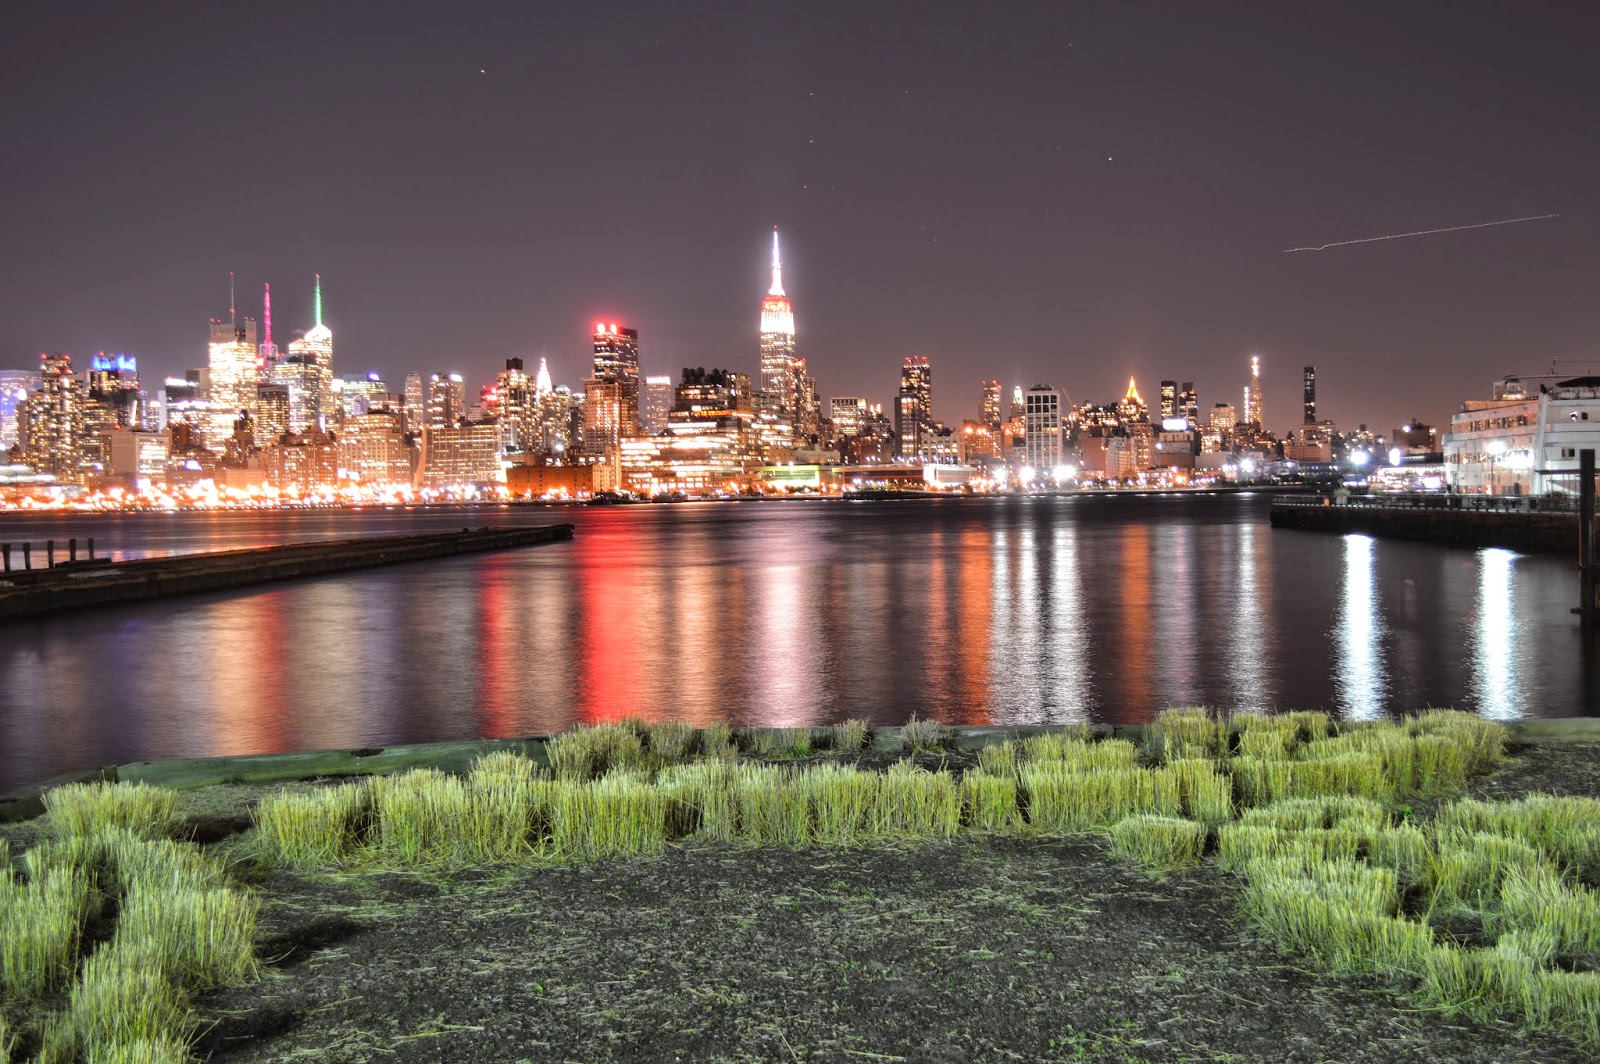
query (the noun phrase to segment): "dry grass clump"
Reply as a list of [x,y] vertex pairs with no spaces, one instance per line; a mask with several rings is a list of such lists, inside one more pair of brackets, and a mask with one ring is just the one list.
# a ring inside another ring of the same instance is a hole
[[1217,772],[1218,763],[1210,759],[1195,758],[1173,760],[1157,771],[1170,777],[1178,788],[1184,816],[1208,824],[1220,824],[1232,820],[1234,815],[1233,786],[1231,778]]
[[555,853],[564,858],[586,861],[661,852],[665,845],[672,800],[665,789],[640,779],[623,776],[610,776],[585,784],[558,781],[550,792],[550,816]]
[[124,897],[116,931],[115,948],[124,950],[185,987],[204,988],[245,985],[259,976],[259,965],[252,948],[260,904],[246,894],[227,888],[196,889],[136,886]]
[[1105,769],[1132,768],[1137,764],[1138,748],[1131,740],[1109,739],[1096,742],[1072,731],[1033,735],[1022,743],[1021,754],[1027,763],[1062,767],[1085,771]]
[[882,775],[875,801],[868,818],[868,831],[875,836],[892,839],[945,839],[955,836],[960,830],[961,792],[954,778],[948,771],[928,772],[909,760],[897,763]]
[[1579,874],[1591,878],[1600,877],[1600,799],[1549,795],[1532,795],[1516,801],[1457,801],[1441,809],[1435,820],[1441,826],[1477,832],[1489,832],[1521,840],[1538,847]]
[[659,777],[658,784],[670,800],[669,821],[674,827],[672,835],[691,836],[700,841],[730,843],[736,840],[738,831],[738,810],[735,792],[735,778],[750,768],[728,760],[710,760],[669,767]]
[[708,759],[731,760],[737,758],[738,750],[733,738],[733,729],[725,722],[718,721],[708,725],[701,731],[701,746],[702,756]]
[[1018,774],[1023,760],[1023,746],[1012,740],[1007,740],[1001,743],[991,744],[980,747],[977,754],[979,766],[978,771],[984,775],[1015,778]]
[[1162,711],[1146,732],[1146,745],[1152,757],[1157,760],[1202,759],[1226,756],[1228,746],[1227,731],[1221,721],[1213,717],[1207,709],[1197,707]]
[[914,716],[903,726],[902,735],[904,750],[913,753],[928,753],[937,752],[942,749],[948,736],[948,730],[936,721],[919,719]]
[[810,755],[813,749],[812,736],[809,728],[761,728],[743,730],[744,747],[752,756],[774,759],[785,759],[802,758]]
[[1447,738],[1455,745],[1467,751],[1466,774],[1473,775],[1487,773],[1499,765],[1504,757],[1506,732],[1503,726],[1474,714],[1455,710],[1429,709],[1411,718],[1409,724],[1411,732],[1419,737],[1434,736]]
[[1031,763],[1023,768],[1022,778],[1032,830],[1048,833],[1075,833],[1107,828],[1128,817],[1140,814],[1179,816],[1183,805],[1176,778],[1136,768],[1118,768],[1079,772],[1069,763]]
[[169,835],[175,825],[179,798],[176,792],[143,784],[100,782],[62,785],[45,792],[43,798],[52,829],[59,835],[80,835],[108,829],[123,828],[151,837]]
[[1149,815],[1142,815],[1124,819],[1111,828],[1112,848],[1119,856],[1146,866],[1159,869],[1173,869],[1198,863],[1203,854],[1208,834],[1207,825],[1179,818]]
[[1266,805],[1289,794],[1293,779],[1294,762],[1256,756],[1240,756],[1232,759],[1229,764],[1239,806],[1246,807]]
[[853,719],[834,724],[830,730],[831,749],[840,753],[854,753],[865,747],[870,737],[871,731],[869,723],[863,720]]
[[693,756],[698,733],[692,725],[681,722],[664,722],[651,727],[648,734],[649,752],[665,765],[687,762]]
[[497,784],[526,784],[536,779],[545,778],[548,774],[529,757],[511,750],[502,750],[484,754],[474,761],[468,776],[469,782],[476,787]]
[[[355,782],[309,791],[285,791],[263,797],[254,811],[257,847],[262,857],[275,864],[303,867],[321,867],[338,863],[346,857],[355,844],[358,823],[367,811],[369,791],[367,783]],[[475,772],[484,768],[484,759],[480,759]]]
[[144,1043],[187,1045],[196,1026],[187,995],[156,964],[113,943],[89,956],[70,995],[61,1037],[89,1060],[114,1057]]
[[1538,935],[1548,943],[1547,960],[1556,955],[1567,957],[1588,955],[1600,952],[1600,901],[1591,889],[1566,883],[1559,874],[1547,867],[1515,868],[1506,873],[1501,883],[1495,917],[1503,928],[1502,941],[1510,934]]
[[1488,833],[1469,833],[1446,828],[1436,834],[1434,851],[1424,870],[1425,883],[1429,891],[1430,907],[1441,909],[1458,906],[1478,911],[1492,906],[1499,894],[1502,881],[1513,872],[1530,876],[1552,868],[1542,851],[1519,840]]
[[970,773],[961,777],[962,821],[971,831],[1012,834],[1021,830],[1023,823],[1018,797],[1018,782],[1015,774],[995,775],[984,773]]
[[868,839],[868,821],[876,801],[880,778],[877,773],[860,771],[835,764],[824,764],[815,767],[801,775],[797,782],[809,795],[813,817],[812,828],[813,838],[819,843],[829,845],[857,845]]
[[546,755],[555,778],[565,780],[588,780],[619,770],[647,768],[650,763],[643,744],[644,726],[632,720],[577,728],[552,737],[546,744]]
[[8,999],[34,998],[64,986],[71,978],[82,926],[95,898],[93,884],[82,869],[60,867],[41,870],[24,882],[11,878],[0,880],[0,988]]
[[809,789],[794,784],[786,771],[774,766],[753,767],[737,780],[736,795],[741,840],[749,845],[800,848],[811,842]]

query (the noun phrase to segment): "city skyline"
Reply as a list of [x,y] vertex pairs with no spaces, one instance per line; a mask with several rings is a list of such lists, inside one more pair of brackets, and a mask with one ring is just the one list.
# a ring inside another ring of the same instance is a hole
[[[1086,396],[1115,396],[1126,377],[1197,379],[1207,395],[1238,402],[1238,361],[1262,354],[1267,411],[1293,410],[1300,365],[1319,365],[1327,416],[1383,425],[1413,416],[1441,424],[1461,398],[1505,374],[1584,369],[1600,336],[1590,115],[1599,99],[1574,13],[1554,10],[1534,26],[1458,11],[1445,34],[1427,12],[1337,6],[1311,12],[1170,6],[1064,12],[1042,4],[978,22],[927,7],[574,11],[479,10],[440,34],[422,7],[399,2],[375,14],[351,8],[306,17],[291,9],[138,12],[79,25],[47,7],[25,11],[0,47],[0,85],[31,104],[0,115],[0,133],[20,163],[1,206],[10,252],[0,264],[0,362],[30,364],[40,351],[130,351],[161,376],[197,362],[195,323],[220,312],[220,277],[233,269],[252,301],[270,280],[279,345],[311,322],[305,278],[324,274],[344,365],[394,376],[448,356],[469,379],[489,380],[506,357],[547,358],[558,379],[581,378],[588,322],[621,319],[639,327],[647,373],[694,365],[749,366],[751,283],[767,255],[753,235],[782,225],[788,285],[804,313],[798,347],[826,394],[892,396],[896,358],[927,354],[940,368],[939,418],[976,408],[981,379],[1052,380]],[[1285,256],[1282,250],[1549,212],[1557,219]]]

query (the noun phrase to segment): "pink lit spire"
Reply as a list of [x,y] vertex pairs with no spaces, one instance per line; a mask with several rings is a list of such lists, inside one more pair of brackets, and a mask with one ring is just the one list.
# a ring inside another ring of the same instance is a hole
[[785,295],[781,279],[781,262],[779,246],[779,234],[778,227],[774,225],[772,259],[772,282],[769,295],[781,296]]
[[264,287],[263,308],[263,318],[264,336],[263,341],[259,346],[258,368],[264,373],[269,370],[277,355],[277,350],[272,338],[272,319],[270,289],[270,283],[265,283]]

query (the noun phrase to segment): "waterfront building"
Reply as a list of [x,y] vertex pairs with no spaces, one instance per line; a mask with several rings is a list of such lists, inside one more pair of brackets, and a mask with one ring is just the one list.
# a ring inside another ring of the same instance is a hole
[[[1183,417],[1173,417],[1164,421],[1160,429],[1152,434],[1149,467],[1161,469],[1194,469],[1196,464],[1196,456],[1199,450],[1199,434],[1189,429]],[[1136,433],[1134,438],[1136,443],[1139,437]]]
[[286,433],[262,448],[259,461],[266,483],[280,491],[303,495],[332,488],[338,480],[338,459],[336,443],[331,435],[316,428],[311,428],[302,433]]
[[4,459],[6,452],[19,443],[19,414],[29,395],[39,388],[41,378],[38,370],[0,370],[0,460]]
[[88,378],[88,399],[103,404],[110,410],[114,425],[125,427],[134,426],[140,422],[140,388],[136,356],[123,354],[109,355],[102,352],[92,357]]
[[670,412],[673,406],[674,386],[670,375],[647,376],[643,381],[641,397],[641,421],[643,431],[649,435],[657,435],[666,431]]
[[166,469],[170,454],[170,433],[145,431],[131,427],[116,426],[110,430],[107,440],[107,459],[102,483],[113,483],[135,491],[166,479]]
[[521,358],[507,358],[504,369],[498,374],[494,390],[497,408],[494,412],[500,426],[502,450],[525,451],[536,448],[538,433],[538,398],[536,381],[525,373]]
[[982,382],[979,416],[979,423],[989,428],[993,436],[997,439],[1002,423],[1002,392],[999,380],[989,379]]
[[639,364],[639,339],[637,330],[612,323],[596,323],[593,341],[593,379],[619,386],[608,391],[608,397],[614,390],[618,404],[614,419],[607,419],[604,424],[616,426],[607,439],[614,440],[637,434],[639,424],[640,379]]
[[759,388],[767,404],[792,421],[794,414],[796,343],[795,317],[792,303],[786,294],[782,282],[778,228],[774,226],[773,235],[770,288],[761,304],[759,328]]
[[869,411],[869,404],[866,398],[860,397],[841,396],[830,399],[830,415],[835,441],[859,435],[863,430]]
[[983,420],[963,420],[961,430],[959,463],[964,464],[973,464],[985,461],[998,460],[1001,456],[1001,438],[999,426],[992,426]]
[[1417,456],[1441,453],[1438,433],[1436,429],[1415,418],[1403,425],[1393,430],[1391,437],[1394,447],[1399,448],[1404,456]]
[[498,429],[492,422],[475,423],[464,422],[446,427],[428,425],[422,433],[418,486],[437,489],[449,487],[473,487],[503,480]]
[[1242,422],[1258,433],[1265,425],[1262,402],[1260,372],[1260,355],[1254,355],[1251,359],[1251,376],[1244,389],[1244,401]]
[[458,373],[431,373],[428,379],[425,412],[424,427],[439,429],[453,427],[467,416],[466,390],[462,376]]
[[426,396],[422,375],[418,372],[409,372],[406,376],[404,386],[405,429],[409,432],[418,432],[426,422]]
[[230,320],[212,319],[209,323],[207,398],[209,405],[208,440],[218,446],[231,437],[235,420],[252,406],[256,397],[255,388],[258,379],[256,329],[254,319],[239,319],[235,308],[230,305]]
[[79,464],[82,450],[84,393],[82,384],[73,374],[70,356],[63,353],[41,354],[40,386],[29,395],[22,409],[19,430],[25,462],[38,472],[51,475],[61,481],[76,481],[80,474]]
[[336,445],[338,476],[340,480],[350,480],[365,485],[409,485],[413,482],[412,449],[406,442],[405,419],[402,411],[391,408],[376,410],[354,415],[344,421],[337,436]]
[[1537,378],[1538,386],[1514,376],[1496,383],[1490,400],[1467,400],[1453,417],[1443,445],[1446,482],[1454,492],[1484,494],[1577,493],[1578,451],[1591,448],[1600,450],[1600,375],[1571,378]]
[[269,382],[258,382],[256,386],[256,401],[253,405],[255,430],[258,443],[265,443],[276,439],[283,434],[291,431],[290,407],[290,393],[287,385]]
[[312,420],[319,426],[327,426],[335,416],[336,409],[333,382],[333,334],[323,321],[323,309],[319,273],[314,278],[313,312],[314,325],[300,338],[291,342],[288,347],[288,355],[298,357],[307,370],[307,375],[314,383],[314,389],[305,400],[306,406],[312,410]]
[[894,430],[898,441],[898,453],[906,459],[914,459],[921,453],[923,436],[932,422],[931,385],[931,367],[927,356],[904,356],[902,360],[900,390],[896,397]]
[[1316,384],[1316,370],[1314,365],[1306,365],[1303,370],[1303,424],[1310,425],[1317,423]]
[[1049,384],[1037,383],[1028,389],[1024,397],[1024,462],[1040,477],[1050,477],[1063,462],[1062,393]]

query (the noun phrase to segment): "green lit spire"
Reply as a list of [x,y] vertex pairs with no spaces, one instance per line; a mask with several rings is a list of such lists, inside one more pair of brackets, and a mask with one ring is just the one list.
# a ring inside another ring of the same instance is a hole
[[322,302],[320,284],[320,273],[315,275],[314,304],[313,308],[314,314],[314,323],[317,327],[322,325]]

